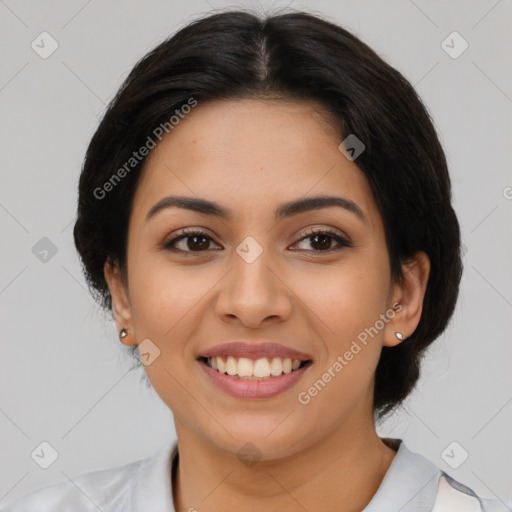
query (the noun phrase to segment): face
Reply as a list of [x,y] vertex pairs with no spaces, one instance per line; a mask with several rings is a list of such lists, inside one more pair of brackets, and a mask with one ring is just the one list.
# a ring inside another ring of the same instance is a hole
[[[410,335],[419,319],[422,297],[421,278],[408,290],[392,283],[382,220],[363,172],[338,149],[341,137],[320,113],[320,105],[306,102],[248,100],[210,102],[198,105],[149,154],[135,194],[129,226],[127,261],[127,285],[109,265],[105,266],[119,328],[128,326],[130,333],[124,344],[145,343],[146,372],[155,390],[173,412],[178,434],[188,432],[205,442],[236,454],[247,441],[255,444],[263,458],[286,456],[312,445],[340,429],[372,424],[373,377],[383,345],[397,345],[396,330]],[[234,371],[268,374],[268,367],[281,375],[260,381],[237,378],[210,368],[203,358],[219,353],[223,361]],[[192,209],[188,204],[161,206],[150,214],[155,205],[171,195],[214,203],[223,216],[211,206]],[[337,198],[338,203],[309,203],[303,201],[318,196]],[[298,369],[290,372],[287,356]],[[390,309],[398,301],[400,311]]]

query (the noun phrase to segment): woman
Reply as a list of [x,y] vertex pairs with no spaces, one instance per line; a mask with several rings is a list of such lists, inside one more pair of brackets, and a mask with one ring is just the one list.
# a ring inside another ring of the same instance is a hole
[[505,510],[502,501],[482,499],[420,455],[409,451],[401,439],[379,438],[375,424],[394,411],[415,387],[424,350],[444,331],[455,308],[462,271],[459,224],[451,205],[451,189],[445,156],[429,116],[419,97],[402,75],[346,30],[309,14],[297,13],[260,18],[240,11],[218,14],[193,22],[153,50],[136,65],[110,106],[89,146],[80,180],[75,240],[92,293],[104,308],[113,313],[121,342],[132,347],[154,389],[173,412],[178,442],[168,444],[150,458],[110,470],[92,472],[35,492],[5,510],[202,511],[240,510],[377,511]]

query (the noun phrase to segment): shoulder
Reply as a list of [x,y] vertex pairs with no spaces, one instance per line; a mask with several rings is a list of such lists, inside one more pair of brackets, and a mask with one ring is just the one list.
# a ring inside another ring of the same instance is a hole
[[104,505],[117,501],[122,497],[124,488],[128,480],[134,477],[143,461],[138,461],[128,465],[99,471],[84,473],[65,481],[36,490],[7,506],[1,512],[39,512],[68,511],[85,512],[102,510]]
[[507,512],[512,511],[512,500],[507,501],[503,501],[499,499],[488,499],[480,497],[471,489],[465,485],[459,482],[442,470],[438,483],[438,490],[435,505],[432,512],[441,512],[455,508],[469,512]]
[[505,501],[501,499],[487,499],[483,498],[470,488],[452,477],[428,459],[419,453],[409,450],[402,439],[384,438],[384,442],[397,451],[396,455],[377,492],[364,512],[378,512],[389,509],[389,503],[397,504],[397,508],[405,512],[512,512],[512,501]]
[[133,505],[137,500],[144,483],[151,473],[161,469],[158,463],[165,459],[172,448],[171,444],[167,444],[151,457],[112,468],[84,473],[62,482],[38,489],[2,508],[0,512],[89,512],[101,510],[105,512],[121,510],[126,512],[132,510]]

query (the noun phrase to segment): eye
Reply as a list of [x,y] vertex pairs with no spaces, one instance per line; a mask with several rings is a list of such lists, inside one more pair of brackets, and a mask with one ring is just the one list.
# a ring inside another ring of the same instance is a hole
[[200,252],[209,250],[211,242],[213,242],[212,238],[205,232],[197,229],[185,228],[180,231],[175,237],[163,243],[163,247],[167,250],[179,252]]
[[[310,246],[315,247],[312,252],[320,252],[329,253],[338,250],[342,247],[352,247],[352,244],[339,234],[331,230],[315,228],[307,231],[303,237],[296,243],[300,243],[309,239]],[[332,247],[331,245],[333,241],[338,243],[339,247]]]
[[[163,243],[163,248],[170,251],[188,253],[197,253],[210,250],[213,239],[204,231],[192,228],[184,228],[174,237]],[[309,239],[309,243],[313,250],[305,249],[297,249],[320,253],[329,253],[338,250],[342,247],[352,247],[352,244],[335,231],[323,229],[314,228],[305,232],[303,237],[296,243],[296,245]],[[332,247],[332,242],[338,243],[338,247]],[[217,248],[213,250],[222,250],[216,243]]]

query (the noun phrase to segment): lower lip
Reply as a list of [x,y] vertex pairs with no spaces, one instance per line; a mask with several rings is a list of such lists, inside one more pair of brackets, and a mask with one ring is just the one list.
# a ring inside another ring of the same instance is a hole
[[309,362],[303,367],[288,374],[282,374],[277,377],[273,377],[267,380],[247,380],[234,378],[213,369],[200,359],[199,364],[208,377],[220,388],[227,393],[238,398],[269,398],[277,395],[287,390],[297,383],[313,363]]

